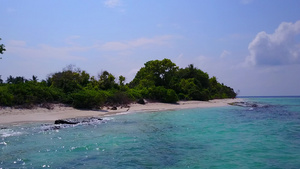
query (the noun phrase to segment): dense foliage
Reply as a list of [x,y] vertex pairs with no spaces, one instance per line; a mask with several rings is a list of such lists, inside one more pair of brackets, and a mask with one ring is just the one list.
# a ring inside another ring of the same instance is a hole
[[236,95],[232,88],[218,82],[216,77],[209,78],[209,75],[201,70],[196,68],[192,64],[185,68],[180,68],[168,59],[148,61],[137,73],[134,79],[129,84],[124,84],[126,78],[120,75],[117,83],[115,77],[107,71],[100,73],[97,77],[91,76],[86,72],[79,69],[71,65],[59,72],[53,73],[45,80],[38,82],[37,76],[33,76],[32,79],[26,79],[23,77],[15,77],[9,76],[5,84],[0,75],[0,106],[21,106],[30,108],[36,105],[46,106],[50,103],[62,103],[69,104],[76,108],[87,109],[98,109],[105,105],[115,106],[128,104],[142,98],[168,103],[175,103],[179,100],[205,100],[221,98],[234,98]]
[[147,98],[155,99],[164,102],[176,102],[178,99],[183,100],[207,100],[220,98],[235,98],[236,94],[233,89],[223,84],[218,83],[216,77],[209,78],[209,75],[201,70],[194,67],[192,64],[185,68],[179,68],[173,63],[168,59],[163,59],[162,61],[156,60],[145,63],[145,67],[141,68],[137,73],[134,79],[129,85],[131,88],[135,88],[143,90],[147,90],[149,94]]

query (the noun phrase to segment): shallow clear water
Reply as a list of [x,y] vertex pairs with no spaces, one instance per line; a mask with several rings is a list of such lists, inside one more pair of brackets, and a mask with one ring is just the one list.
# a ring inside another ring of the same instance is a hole
[[54,125],[30,124],[15,126],[10,126],[6,129],[0,129],[0,168],[106,168],[226,168],[300,168],[300,97],[277,97],[275,98],[247,98],[246,101],[257,104],[257,107],[242,107],[232,106],[217,108],[194,109],[147,113],[138,113],[115,116],[100,123],[87,124],[72,126],[64,126],[60,130],[50,129]]

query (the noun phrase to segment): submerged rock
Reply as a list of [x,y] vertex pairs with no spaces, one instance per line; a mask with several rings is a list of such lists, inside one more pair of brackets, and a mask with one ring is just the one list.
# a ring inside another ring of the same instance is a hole
[[101,118],[93,117],[89,117],[87,118],[77,118],[63,119],[59,119],[54,121],[54,124],[43,124],[41,127],[42,130],[45,131],[57,130],[70,127],[74,127],[80,125],[96,125],[101,123],[105,123],[107,121]]
[[258,105],[254,103],[254,104],[251,105],[251,107],[258,107]]
[[248,107],[257,107],[257,105],[253,103],[254,104],[247,102],[234,102],[229,104],[235,106]]
[[80,122],[74,122],[67,120],[55,120],[54,124],[77,124]]
[[88,123],[97,121],[101,121],[104,119],[99,118],[92,117],[88,118],[79,118],[63,119],[55,120],[54,124],[75,124],[84,123]]
[[261,104],[250,102],[232,102],[234,103],[229,103],[229,105],[237,106],[244,107],[259,108],[266,108],[270,106],[270,105]]

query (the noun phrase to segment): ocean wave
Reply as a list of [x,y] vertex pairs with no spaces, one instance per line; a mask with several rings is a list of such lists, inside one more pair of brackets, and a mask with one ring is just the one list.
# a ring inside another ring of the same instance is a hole
[[0,132],[0,137],[4,137],[17,136],[23,134],[22,132],[11,130],[13,129],[1,129]]

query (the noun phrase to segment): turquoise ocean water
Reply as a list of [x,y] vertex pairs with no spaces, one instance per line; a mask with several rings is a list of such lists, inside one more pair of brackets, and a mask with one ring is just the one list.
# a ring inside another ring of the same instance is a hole
[[110,117],[99,123],[93,123],[70,126],[61,126],[60,130],[53,129],[53,124],[42,124],[38,123],[13,126],[1,126],[0,135],[0,168],[220,168],[224,169],[243,168],[300,168],[300,97],[256,97],[244,99],[255,107],[246,107],[232,106],[213,108],[193,109],[147,113],[135,113]]

